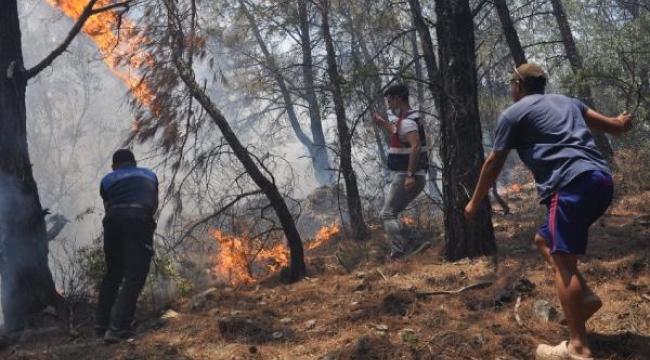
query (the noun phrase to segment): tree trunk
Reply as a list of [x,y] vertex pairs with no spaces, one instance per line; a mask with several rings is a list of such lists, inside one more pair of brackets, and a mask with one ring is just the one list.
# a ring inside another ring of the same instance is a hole
[[327,146],[323,129],[319,103],[316,94],[316,90],[314,82],[314,71],[310,30],[309,14],[307,6],[308,0],[298,0],[298,7],[300,22],[300,37],[302,57],[302,63],[303,83],[305,90],[303,97],[307,102],[309,107],[310,121],[314,151],[314,165],[321,182],[329,184],[333,183],[333,177],[331,173]]
[[[351,50],[353,62],[357,68],[370,68],[366,71],[369,75],[361,80],[365,98],[368,103],[370,113],[365,115],[371,118],[374,114],[372,112],[377,111],[385,117],[387,117],[387,108],[382,91],[382,81],[375,61],[371,55],[366,41],[361,30],[350,14],[347,14],[349,23],[348,26],[352,34],[354,40],[358,43],[359,47],[353,46]],[[382,165],[384,176],[389,176],[390,172],[386,167],[387,161],[386,149],[389,144],[389,139],[387,135],[384,131],[380,131],[377,126],[371,126],[373,133],[375,142]]]
[[354,240],[364,240],[369,236],[369,232],[364,220],[360,194],[358,188],[356,176],[352,166],[351,137],[350,131],[348,127],[341,86],[342,81],[339,74],[335,51],[329,27],[329,0],[322,1],[322,29],[326,50],[328,73],[332,90],[335,114],[337,121],[338,136],[340,144],[340,166],[346,187],[347,201]]
[[[248,9],[243,0],[239,0],[240,7],[249,22],[250,26],[264,57],[265,67],[269,70],[279,89],[284,103],[284,107],[290,124],[297,138],[308,150],[311,158],[315,176],[320,185],[330,185],[332,182],[332,177],[327,150],[319,112],[317,107],[315,111],[316,117],[311,109],[314,104],[310,102],[310,111],[312,139],[304,132],[298,119],[294,106],[292,97],[284,77],[277,64],[274,57],[269,50],[261,34],[255,18]],[[303,71],[303,76],[307,71],[307,75],[306,81],[311,81],[310,85],[306,84],[306,89],[314,94],[313,81],[313,76],[308,78],[312,70],[310,64],[308,69]],[[312,96],[308,95],[308,102],[312,97],[315,101],[315,95]],[[307,33],[307,41],[309,41],[309,36]]]
[[[170,29],[174,40],[171,45],[172,57],[181,79],[187,87],[190,94],[202,107],[216,124],[235,155],[242,164],[247,173],[268,199],[276,214],[282,226],[290,251],[290,268],[289,281],[294,282],[299,280],[306,275],[306,266],[304,260],[304,254],[301,237],[296,227],[294,219],[276,185],[265,176],[256,164],[246,148],[239,140],[223,115],[196,80],[193,71],[182,59],[182,48],[183,40],[178,38],[181,32],[177,29]],[[170,12],[170,24],[174,24],[172,19],[176,14],[174,2],[168,1],[167,5]]]
[[2,284],[2,307],[6,329],[10,331],[17,330],[24,326],[26,316],[56,302],[59,298],[48,265],[48,243],[46,239],[46,229],[36,183],[33,177],[28,151],[26,127],[25,98],[27,78],[23,64],[20,27],[16,0],[0,1],[0,72],[0,168],[0,276]]
[[474,221],[469,225],[464,218],[464,209],[478,180],[479,171],[484,160],[481,127],[478,110],[475,44],[472,16],[468,0],[436,0],[437,28],[442,79],[442,90],[439,102],[442,133],[440,151],[443,163],[443,189],[445,240],[444,258],[451,261],[463,258],[491,254],[496,250],[496,246],[491,218],[491,207],[487,198],[482,202]]
[[[562,4],[561,0],[551,0],[554,15],[558,24],[563,44],[573,72],[576,75],[580,75],[583,71],[583,60],[575,43],[567,17]],[[592,130],[595,142],[598,148],[606,159],[610,160],[613,155],[613,150],[609,141],[604,133]],[[591,108],[595,107],[590,86],[585,84],[581,78],[578,90],[578,96]]]
[[[413,54],[414,60],[414,67],[415,75],[416,79],[424,79],[421,57],[420,56],[418,42],[418,31],[412,32],[410,37]],[[424,83],[421,81],[417,81],[416,86],[417,99],[418,103],[418,107],[421,111],[425,106],[425,94]]]
[[[437,155],[433,152],[434,146],[433,140],[436,139],[433,132],[427,131],[427,143],[429,146],[429,166],[427,170],[428,177],[427,188],[428,186],[429,195],[432,199],[441,200],[443,196],[438,187],[436,176],[437,174],[435,162],[433,159],[437,159]],[[413,49],[413,56],[415,59],[413,66],[415,70],[415,79],[424,79],[424,72],[422,68],[422,61],[420,57],[420,53],[418,43],[418,34],[422,31],[416,31],[411,33],[411,46]],[[419,81],[416,85],[418,104],[418,108],[422,111],[425,103],[424,96],[424,82]],[[421,13],[417,14],[418,19],[415,21],[416,15],[412,13],[415,22],[424,24]],[[436,126],[429,124],[426,129],[432,129]],[[427,27],[426,32],[430,38],[431,35]]]
[[[417,32],[413,34],[412,40],[414,56],[418,58],[415,63],[416,78],[423,79],[417,43],[418,34],[419,35],[428,77],[429,89],[433,96],[435,105],[440,116],[439,96],[440,92],[440,75],[436,60],[430,31],[428,26],[422,15],[421,6],[418,0],[409,0],[412,18]],[[429,180],[429,195],[436,200],[442,200],[442,194],[437,184],[437,169],[433,159],[438,157],[434,156],[433,147],[433,139],[437,138],[436,134],[432,133],[428,135],[428,142],[431,149],[429,155],[429,166],[428,170]],[[422,108],[424,101],[423,84],[418,82],[418,101]]]
[[504,35],[514,61],[517,67],[527,62],[527,60],[517,32],[512,21],[506,0],[494,0],[494,5],[501,23]]
[[419,0],[409,0],[411,13],[415,26],[417,32],[419,36],[428,76],[428,86],[434,98],[435,104],[440,116],[440,104],[438,103],[441,95],[441,75],[436,61],[432,38],[427,24],[422,15],[421,6]]
[[[360,80],[362,84],[363,94],[368,104],[368,109],[369,113],[365,115],[371,118],[374,114],[371,112],[376,111],[386,117],[387,112],[385,104],[382,98],[377,98],[381,91],[381,80],[372,59],[365,56],[365,42],[356,28],[350,18],[350,27],[353,33],[353,39],[357,41],[363,53],[364,61],[356,46],[351,48],[351,53],[352,61],[357,68],[370,67],[372,76],[367,77]],[[385,175],[388,175],[389,171],[385,166],[387,162],[386,148],[388,145],[388,138],[385,133],[380,131],[376,126],[372,126],[375,143],[377,147],[377,154],[379,155]]]

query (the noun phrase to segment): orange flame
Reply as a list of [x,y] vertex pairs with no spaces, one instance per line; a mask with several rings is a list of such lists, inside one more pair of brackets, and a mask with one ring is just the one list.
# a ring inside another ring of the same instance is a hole
[[313,241],[307,245],[307,250],[312,250],[318,247],[340,233],[340,226],[336,223],[330,226],[326,226],[322,227],[316,235]]
[[[139,50],[146,39],[137,34],[134,24],[127,19],[120,19],[118,12],[110,10],[95,14],[86,21],[82,30],[98,47],[104,58],[104,62],[108,65],[111,72],[125,83],[134,97],[145,107],[150,107],[154,94],[144,83],[141,77],[134,72],[145,63],[149,64],[153,61],[150,55]],[[80,16],[89,0],[47,0],[52,6],[59,9],[69,17],[76,21]],[[94,8],[101,8],[112,4],[112,0],[98,0]]]
[[[278,271],[289,264],[289,255],[286,247],[281,244],[275,245],[269,248],[264,247],[262,243],[259,239],[252,239],[245,235],[238,237],[231,235],[225,235],[220,229],[215,229],[211,232],[214,237],[220,244],[220,251],[217,257],[217,264],[213,270],[222,280],[227,281],[233,285],[247,284],[257,281],[256,275],[274,273]],[[262,269],[256,271],[255,268]]]

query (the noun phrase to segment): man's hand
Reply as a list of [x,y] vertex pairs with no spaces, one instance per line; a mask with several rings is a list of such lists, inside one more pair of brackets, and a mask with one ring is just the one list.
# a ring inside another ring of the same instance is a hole
[[415,184],[416,184],[415,177],[411,176],[407,176],[405,179],[404,184],[405,189],[408,191],[409,191],[414,188]]
[[381,126],[383,127],[387,121],[379,114],[377,113],[375,113],[373,117],[373,119],[376,125]]
[[631,130],[633,123],[632,125],[633,116],[626,111],[623,111],[622,113],[617,116],[617,120],[622,124],[623,129],[623,133],[627,132]]
[[466,206],[464,210],[464,214],[465,218],[468,223],[472,223],[474,219],[474,217],[478,209],[478,208],[474,203],[470,201]]

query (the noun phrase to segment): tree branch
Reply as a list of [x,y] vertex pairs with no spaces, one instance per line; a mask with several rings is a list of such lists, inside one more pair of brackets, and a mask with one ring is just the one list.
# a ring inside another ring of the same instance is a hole
[[167,248],[166,254],[168,254],[174,250],[199,226],[206,223],[211,220],[222,214],[227,210],[233,206],[238,202],[246,197],[262,193],[261,190],[257,190],[237,195],[236,198],[212,214],[196,222],[181,236],[179,240],[168,249]]
[[489,0],[481,0],[477,5],[471,12],[472,18],[476,17],[480,12],[484,6],[485,6],[488,1]]
[[92,10],[91,15],[91,16],[102,12],[109,11],[118,7],[123,8],[124,8],[126,12],[130,7],[129,5],[134,0],[125,0],[125,1],[109,5],[99,8]]
[[30,69],[26,70],[25,73],[26,79],[30,79],[36,76],[43,70],[52,64],[52,62],[66,50],[70,44],[82,29],[86,21],[92,16],[99,13],[112,10],[117,7],[128,7],[128,4],[133,0],[128,0],[93,10],[93,7],[98,0],[90,0],[69,32],[64,41],[39,63]]

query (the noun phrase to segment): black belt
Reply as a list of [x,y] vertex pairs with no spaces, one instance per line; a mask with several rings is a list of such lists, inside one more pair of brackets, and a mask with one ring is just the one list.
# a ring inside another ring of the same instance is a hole
[[109,206],[108,210],[110,210],[118,208],[127,208],[144,209],[148,210],[151,209],[147,206],[136,203],[119,203],[121,204],[117,204],[111,205]]

